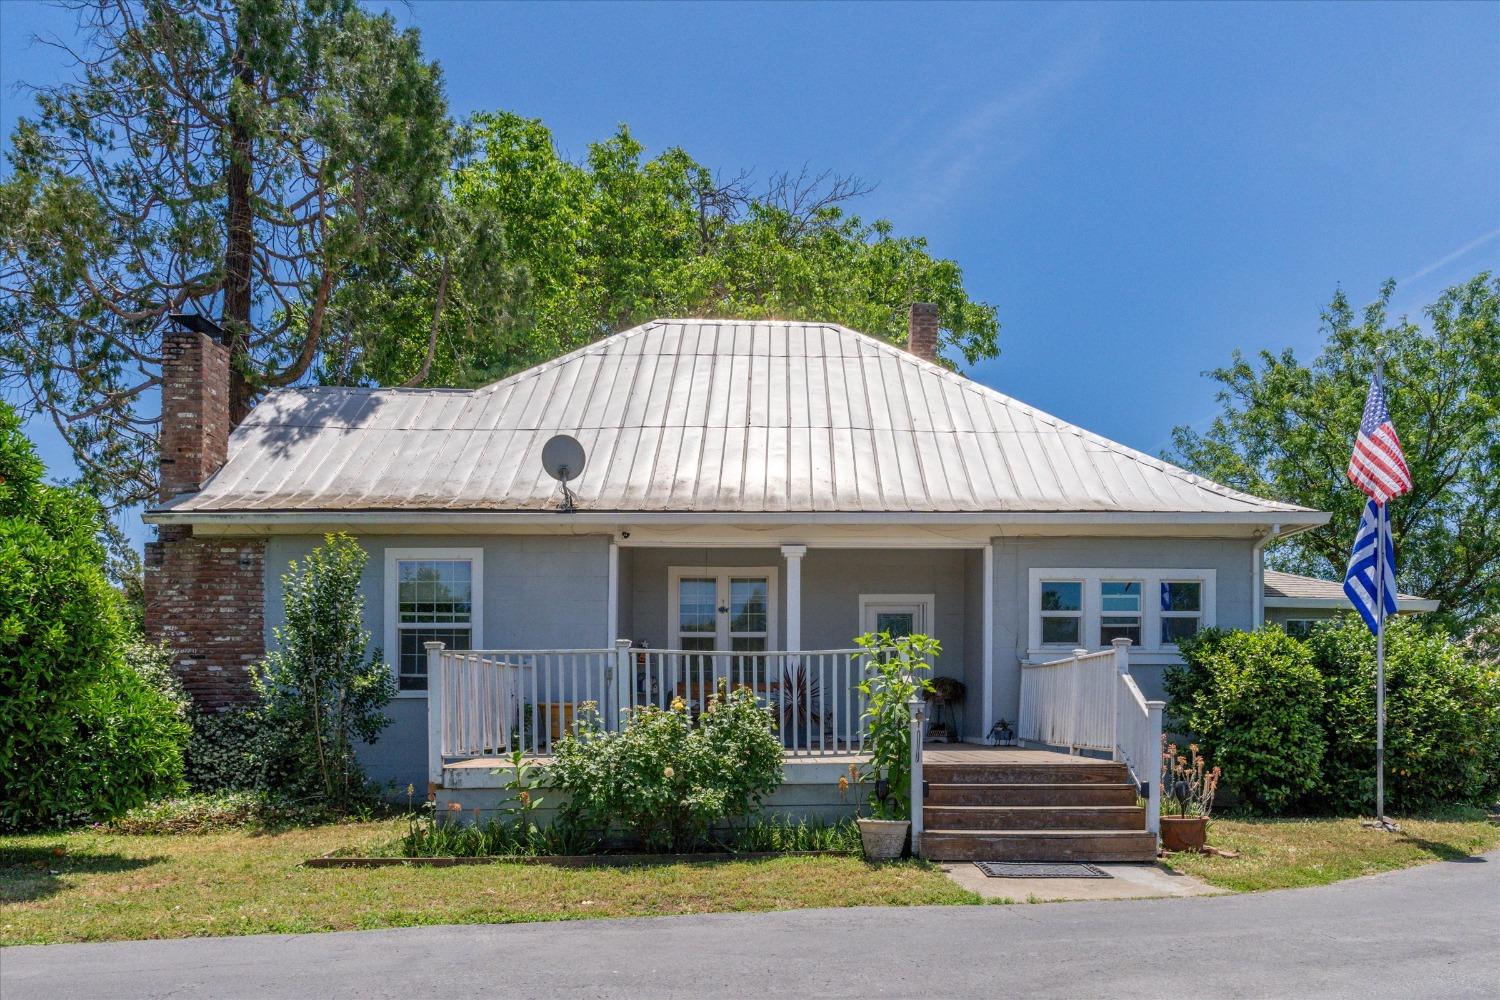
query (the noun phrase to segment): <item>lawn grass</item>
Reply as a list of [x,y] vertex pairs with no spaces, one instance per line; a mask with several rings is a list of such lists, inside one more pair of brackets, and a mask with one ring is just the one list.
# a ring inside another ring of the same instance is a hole
[[1482,810],[1460,810],[1441,817],[1399,819],[1400,832],[1392,833],[1363,827],[1361,819],[1213,819],[1209,826],[1209,845],[1241,853],[1239,858],[1183,854],[1169,855],[1168,864],[1176,870],[1202,878],[1213,885],[1240,892],[1321,885],[1348,878],[1470,856],[1500,847],[1500,826],[1486,820]]
[[406,830],[401,821],[332,825],[275,833],[225,832],[190,835],[125,835],[88,831],[54,835],[0,837],[0,945],[264,933],[292,933],[446,923],[485,923],[866,905],[967,904],[979,900],[953,883],[936,867],[921,863],[870,865],[855,857],[791,857],[769,860],[615,868],[566,868],[505,864],[443,868],[309,869],[299,862],[338,849],[373,852]]

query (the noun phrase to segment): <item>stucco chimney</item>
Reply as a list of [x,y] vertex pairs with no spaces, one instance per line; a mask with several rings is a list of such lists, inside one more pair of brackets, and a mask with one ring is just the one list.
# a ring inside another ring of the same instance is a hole
[[181,493],[195,491],[226,462],[229,431],[229,349],[216,338],[201,330],[172,330],[163,334],[162,385],[162,413],[160,433],[160,500],[164,502]]
[[919,302],[910,304],[908,320],[908,342],[907,347],[910,353],[929,362],[937,363],[937,349],[939,325],[938,308],[936,304]]

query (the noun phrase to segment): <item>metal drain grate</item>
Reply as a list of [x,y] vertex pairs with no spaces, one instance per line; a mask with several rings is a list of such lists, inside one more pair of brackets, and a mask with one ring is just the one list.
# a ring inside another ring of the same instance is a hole
[[1093,865],[1080,863],[979,862],[975,862],[976,866],[989,877],[996,878],[1112,878],[1110,874]]

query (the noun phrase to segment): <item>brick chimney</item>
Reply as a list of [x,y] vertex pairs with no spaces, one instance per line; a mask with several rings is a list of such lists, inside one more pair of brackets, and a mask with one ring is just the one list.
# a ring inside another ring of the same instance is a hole
[[[248,668],[263,657],[265,542],[255,539],[197,536],[189,525],[160,525],[157,539],[144,547],[145,632],[153,640],[166,640],[174,652],[174,669],[199,708],[215,711],[252,700]],[[163,339],[159,496],[163,504],[182,494],[196,492],[226,462],[230,427],[229,400],[230,353],[209,331],[184,329],[165,332]]]
[[936,363],[938,359],[937,350],[939,326],[938,307],[932,303],[912,303],[909,308],[908,323],[908,351],[914,355],[927,361]]
[[229,430],[229,350],[218,339],[203,331],[177,330],[164,334],[162,369],[162,422],[160,432],[160,500],[164,503],[181,493],[194,492],[226,462]]

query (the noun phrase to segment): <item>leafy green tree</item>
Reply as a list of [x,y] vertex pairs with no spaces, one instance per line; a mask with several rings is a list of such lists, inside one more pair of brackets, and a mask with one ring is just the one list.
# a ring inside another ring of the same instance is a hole
[[272,771],[269,786],[295,799],[320,803],[343,813],[367,797],[366,781],[356,756],[357,742],[373,743],[390,720],[382,712],[396,694],[392,671],[378,653],[366,653],[371,634],[363,627],[364,599],[360,580],[367,558],[362,548],[348,535],[330,535],[302,561],[293,561],[282,579],[284,594],[284,623],[273,631],[277,647],[254,672],[254,685],[260,702],[253,711],[258,730],[276,734],[273,758],[263,764]]
[[1389,282],[1359,318],[1341,290],[1322,315],[1327,341],[1311,364],[1302,364],[1289,349],[1277,354],[1265,350],[1254,361],[1236,352],[1230,365],[1208,373],[1219,383],[1222,412],[1204,433],[1185,426],[1175,429],[1173,462],[1245,491],[1332,512],[1328,526],[1299,535],[1268,550],[1269,562],[1281,569],[1326,577],[1341,576],[1366,497],[1347,480],[1345,473],[1379,348],[1386,352],[1385,375],[1391,410],[1415,484],[1413,491],[1391,502],[1391,516],[1402,589],[1441,601],[1441,616],[1461,633],[1476,630],[1500,615],[1500,280],[1486,272],[1447,290],[1426,310],[1427,326],[1386,315],[1394,284]]
[[111,818],[156,796],[176,791],[182,776],[182,748],[189,734],[181,706],[169,693],[171,681],[147,664],[138,671],[127,658],[128,632],[121,617],[118,598],[105,578],[98,503],[80,490],[48,486],[31,443],[22,435],[16,411],[0,402],[0,789],[0,829],[24,829]]
[[[454,148],[438,68],[422,58],[417,36],[347,0],[85,0],[76,5],[88,40],[74,82],[36,91],[35,113],[19,121],[7,153],[11,171],[0,190],[0,286],[10,306],[0,313],[0,363],[9,382],[52,420],[70,445],[89,488],[111,506],[135,504],[154,497],[161,334],[172,312],[196,312],[220,321],[232,352],[231,417],[237,423],[261,391],[309,378],[330,346],[346,357],[358,352],[381,299],[364,290],[398,283],[407,313],[428,312],[427,329],[442,325],[447,312],[483,310],[504,260],[494,247],[498,227],[452,217],[441,190]],[[425,371],[420,348],[398,383]]]
[[[958,264],[931,256],[922,237],[895,237],[891,223],[845,214],[845,203],[867,190],[854,178],[798,173],[773,176],[762,191],[752,194],[744,174],[723,180],[678,147],[646,160],[642,146],[623,125],[610,139],[592,145],[584,162],[576,164],[560,156],[544,124],[510,113],[477,115],[466,132],[466,150],[453,176],[452,191],[459,215],[491,214],[505,221],[508,251],[525,278],[508,319],[525,335],[501,335],[450,354],[438,378],[475,384],[549,358],[651,318],[668,315],[806,319],[837,321],[901,344],[906,336],[906,305],[919,299],[940,305],[940,348],[969,362],[998,355],[996,308],[967,297]],[[366,358],[365,378],[388,382],[412,365],[407,351]]]

